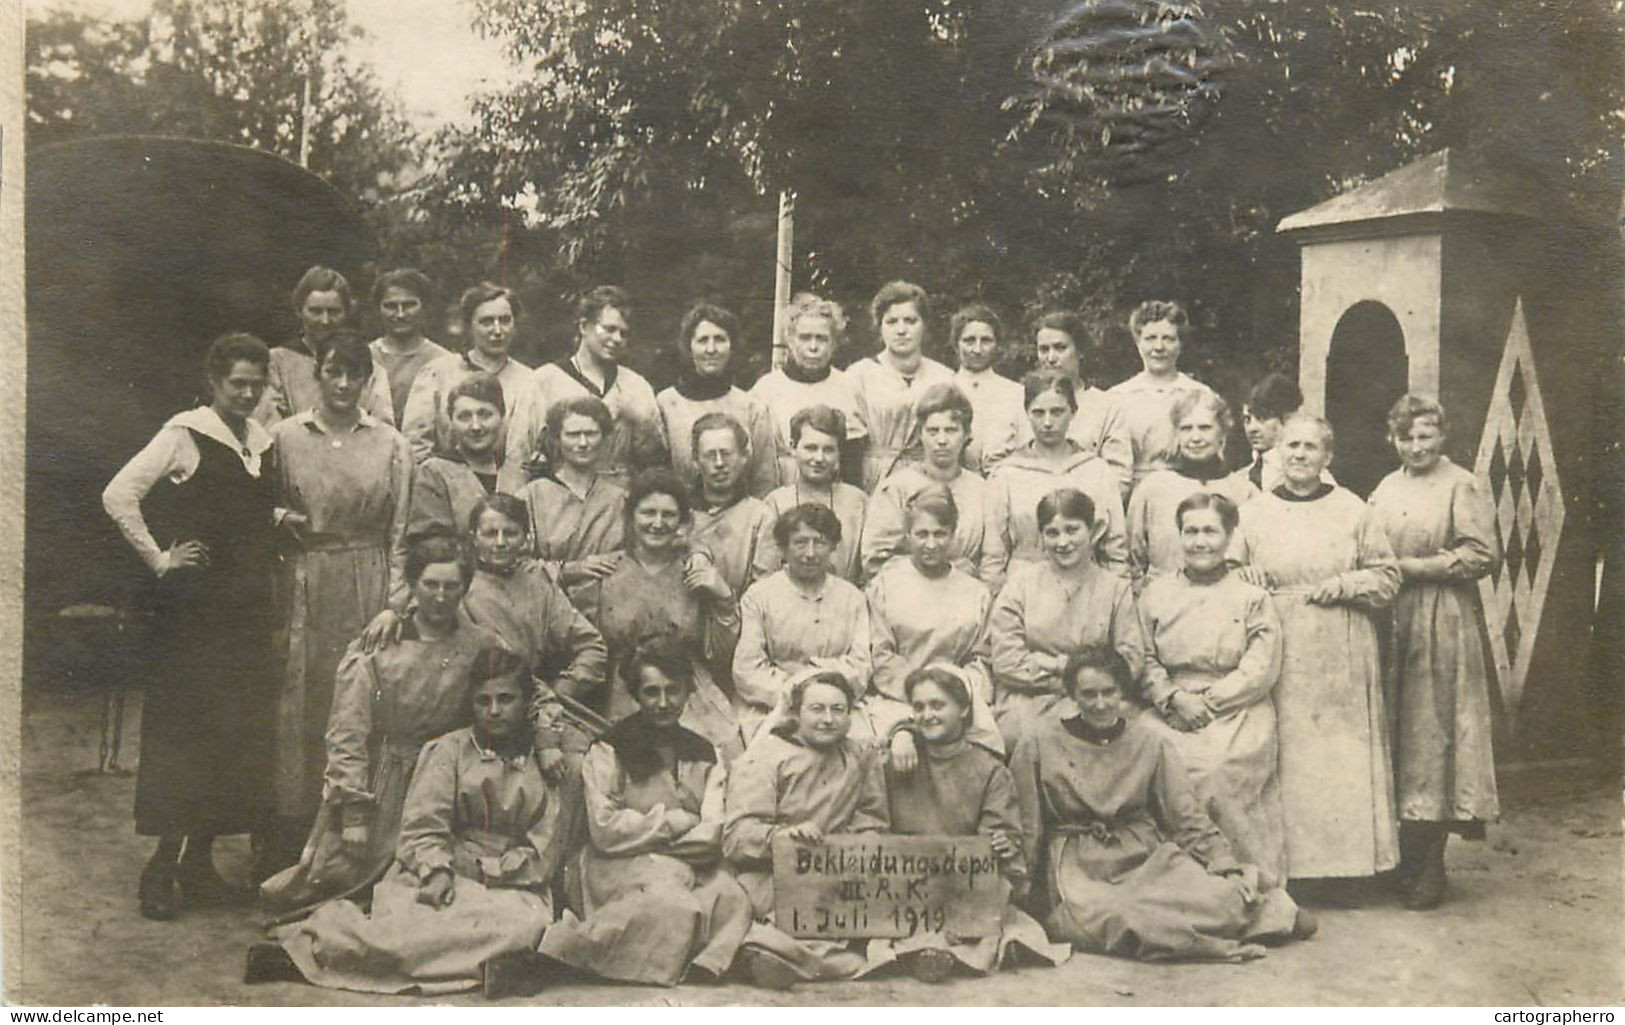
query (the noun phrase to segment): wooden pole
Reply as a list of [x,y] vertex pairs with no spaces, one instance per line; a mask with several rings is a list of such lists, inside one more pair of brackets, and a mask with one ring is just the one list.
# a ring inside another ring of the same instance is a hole
[[313,73],[307,68],[304,75],[300,122],[299,157],[300,166],[308,169],[310,165],[309,161],[312,138],[313,101],[312,90]]
[[772,367],[777,368],[783,365],[785,358],[785,321],[791,294],[791,268],[793,257],[794,194],[788,189],[780,192],[777,228],[777,251],[776,255],[772,349]]

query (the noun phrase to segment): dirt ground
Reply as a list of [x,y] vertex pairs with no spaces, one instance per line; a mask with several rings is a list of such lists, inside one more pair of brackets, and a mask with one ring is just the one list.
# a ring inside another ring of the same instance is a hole
[[[1483,843],[1450,846],[1450,902],[1432,914],[1409,912],[1389,901],[1355,909],[1320,909],[1320,935],[1244,965],[1148,965],[1080,954],[1060,968],[1026,968],[932,986],[895,976],[770,993],[739,985],[669,989],[591,984],[560,985],[524,1002],[548,1005],[911,1005],[1613,1005],[1625,998],[1620,787],[1592,771],[1518,773],[1503,782],[1504,819]],[[5,981],[6,1002],[28,1005],[416,1005],[428,1001],[360,995],[291,984],[245,986],[240,982],[244,951],[260,932],[248,908],[189,913],[169,923],[148,922],[135,912],[135,882],[151,844],[131,830],[132,777],[84,772],[96,766],[101,698],[89,694],[31,693],[24,696],[22,975]],[[216,860],[228,878],[240,878],[247,861],[246,841],[237,837],[220,843]],[[135,764],[137,699],[131,698],[122,764]],[[476,994],[434,1003],[481,1003]]]

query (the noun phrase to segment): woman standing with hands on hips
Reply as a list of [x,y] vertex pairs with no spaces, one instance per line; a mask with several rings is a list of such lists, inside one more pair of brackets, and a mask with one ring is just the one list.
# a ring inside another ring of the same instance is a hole
[[274,612],[271,590],[274,568],[272,438],[251,416],[266,386],[269,353],[263,342],[247,334],[227,334],[211,343],[204,367],[211,403],[173,416],[103,490],[103,507],[154,575],[154,665],[160,668],[144,695],[135,806],[136,832],[159,838],[158,848],[141,874],[138,896],[141,914],[160,921],[175,915],[177,886],[187,905],[200,906],[224,901],[231,893],[212,865],[211,850],[214,836],[258,830],[267,825],[271,809],[269,731],[277,682],[272,643]]

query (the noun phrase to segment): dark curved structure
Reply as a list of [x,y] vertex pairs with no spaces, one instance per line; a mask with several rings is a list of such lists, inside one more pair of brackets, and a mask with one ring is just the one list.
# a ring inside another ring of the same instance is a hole
[[148,137],[106,137],[42,147],[28,153],[26,187],[28,345],[26,487],[26,624],[30,650],[54,635],[55,616],[64,606],[87,603],[121,606],[146,572],[100,507],[100,489],[169,416],[196,403],[204,390],[201,365],[210,340],[229,330],[247,330],[274,346],[295,329],[286,296],[305,267],[321,262],[354,276],[370,255],[370,240],[357,206],[314,174],[273,154],[223,143]]

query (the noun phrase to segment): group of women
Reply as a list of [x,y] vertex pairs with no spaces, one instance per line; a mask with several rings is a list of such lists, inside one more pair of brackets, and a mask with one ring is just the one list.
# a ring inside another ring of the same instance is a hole
[[[764,986],[858,976],[896,962],[924,979],[991,970],[1017,956],[1056,965],[1074,949],[1150,959],[1246,960],[1317,927],[1298,899],[1337,897],[1343,881],[1387,874],[1414,909],[1441,902],[1448,833],[1480,834],[1497,813],[1486,682],[1473,585],[1499,558],[1481,486],[1442,454],[1448,421],[1435,400],[1403,396],[1388,423],[1401,466],[1364,502],[1332,478],[1333,433],[1284,378],[1265,378],[1242,406],[1253,461],[1232,471],[1223,449],[1234,424],[1227,402],[1177,368],[1189,321],[1177,303],[1144,302],[1129,319],[1145,370],[1107,391],[1083,379],[1081,326],[1064,313],[1036,317],[1029,335],[1038,369],[1018,385],[992,370],[1005,339],[994,311],[971,304],[949,320],[957,370],[924,356],[930,299],[907,282],[882,287],[870,310],[882,349],[842,370],[832,364],[847,324],[834,302],[803,295],[786,314],[786,361],[744,391],[734,379],[738,321],[704,302],[681,319],[678,383],[659,393],[623,363],[632,335],[627,294],[604,286],[581,298],[573,353],[536,371],[508,355],[522,310],[506,288],[476,285],[458,303],[465,351],[449,353],[424,335],[430,283],[410,269],[380,275],[372,297],[387,333],[369,345],[353,332],[350,286],[334,271],[313,267],[293,292],[304,335],[275,351],[243,333],[216,339],[204,363],[211,401],[173,417],[105,489],[105,508],[151,571],[160,649],[144,703],[136,828],[160,841],[138,885],[141,913],[155,919],[234,897],[209,856],[214,836],[250,831],[272,940],[249,951],[249,980],[286,978],[377,992],[522,991],[564,971],[659,985],[740,975]],[[771,847],[866,831],[988,837],[1010,893],[998,934],[836,942],[794,937],[775,925]]]

